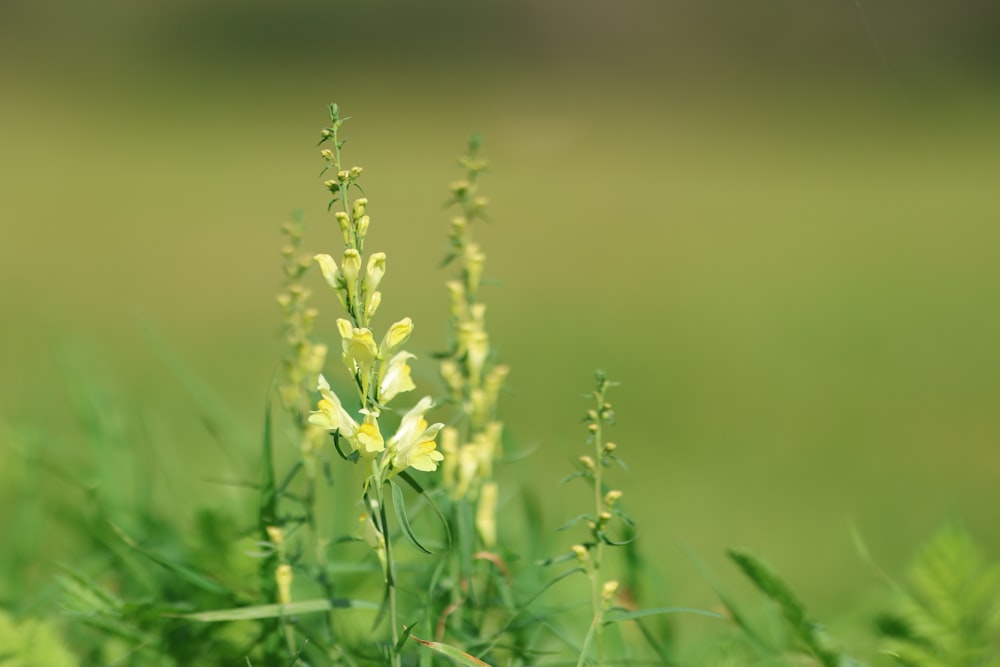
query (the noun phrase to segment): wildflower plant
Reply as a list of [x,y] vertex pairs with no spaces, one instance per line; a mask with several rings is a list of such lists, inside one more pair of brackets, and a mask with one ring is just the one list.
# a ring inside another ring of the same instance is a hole
[[608,613],[612,610],[619,586],[619,581],[605,576],[605,546],[626,546],[634,537],[623,540],[613,539],[608,532],[616,518],[630,528],[635,524],[620,508],[622,491],[607,486],[604,479],[604,470],[616,462],[621,463],[617,456],[617,445],[606,438],[605,429],[614,423],[614,411],[607,399],[607,392],[613,385],[602,370],[596,373],[596,387],[591,396],[595,404],[584,416],[587,432],[587,442],[592,448],[591,453],[579,456],[579,470],[564,480],[584,479],[591,485],[593,492],[593,511],[579,516],[564,525],[564,529],[583,522],[588,532],[586,541],[573,545],[571,550],[589,582],[591,615],[592,619],[580,652],[578,665],[584,665],[592,643],[595,647],[595,659],[597,666],[605,663],[604,631],[608,621]]
[[316,385],[321,397],[308,419],[309,423],[332,434],[335,447],[342,457],[365,467],[362,520],[366,537],[382,567],[391,636],[389,656],[394,665],[399,665],[400,630],[397,605],[397,575],[392,544],[392,532],[386,509],[386,487],[390,487],[397,514],[415,545],[426,552],[410,531],[395,478],[409,469],[433,472],[444,457],[435,444],[443,423],[428,424],[425,416],[434,404],[430,396],[425,396],[403,414],[396,432],[385,436],[379,421],[395,399],[415,389],[409,362],[416,356],[402,348],[413,330],[413,321],[407,316],[391,324],[378,342],[371,323],[383,299],[379,287],[386,273],[386,255],[382,251],[365,255],[365,245],[371,221],[365,196],[351,199],[363,171],[361,167],[345,168],[340,155],[345,142],[339,133],[346,118],[341,118],[337,104],[329,106],[330,126],[321,131],[321,154],[326,163],[322,173],[333,172],[335,177],[323,183],[332,195],[328,208],[339,207],[334,214],[345,245],[339,262],[330,254],[317,254],[314,258],[345,315],[336,321],[341,340],[341,361],[346,369],[351,392],[361,405],[355,418],[322,373]]

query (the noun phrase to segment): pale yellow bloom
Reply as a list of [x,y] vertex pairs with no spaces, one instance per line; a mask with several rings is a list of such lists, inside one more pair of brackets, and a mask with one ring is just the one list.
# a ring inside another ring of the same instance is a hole
[[379,291],[375,291],[368,295],[368,301],[365,313],[369,321],[373,317],[381,303],[382,297],[382,293]]
[[460,447],[458,453],[457,482],[453,494],[453,498],[462,498],[467,494],[479,477],[480,462],[481,460],[479,448],[474,444],[465,444]]
[[371,370],[378,355],[378,350],[372,333],[369,329],[362,327],[354,327],[349,320],[341,318],[337,320],[338,329],[342,337],[343,360],[348,369],[356,373],[360,373],[365,378]]
[[464,321],[467,317],[468,304],[464,285],[460,282],[456,280],[446,282],[446,286],[449,291],[452,317],[459,321]]
[[468,362],[470,373],[470,380],[475,385],[479,384],[482,373],[489,351],[489,338],[487,333],[481,329],[477,329],[472,334],[467,342]]
[[397,350],[409,337],[413,330],[413,323],[410,317],[406,317],[391,325],[385,335],[380,345],[379,352],[382,358],[387,358]]
[[386,272],[386,256],[384,252],[378,252],[370,255],[367,265],[366,274],[364,280],[364,287],[367,293],[370,294],[377,289]]
[[293,573],[292,568],[288,563],[284,563],[277,566],[275,573],[279,604],[288,604],[292,601],[291,589],[293,578]]
[[334,259],[329,254],[315,254],[314,259],[320,268],[322,274],[327,283],[333,288],[338,290],[344,287],[342,277],[339,269]]
[[478,502],[475,522],[477,530],[486,548],[492,548],[496,545],[497,539],[496,513],[498,489],[497,482],[490,481],[482,485]]
[[400,393],[413,390],[416,386],[411,377],[411,371],[408,361],[416,356],[406,351],[401,351],[391,358],[387,364],[383,364],[380,369],[381,378],[379,384],[379,399],[384,405]]
[[358,429],[353,440],[356,447],[363,455],[371,456],[385,449],[385,443],[377,422],[378,411],[362,409],[361,412],[365,417],[363,422]]
[[429,396],[422,399],[403,416],[398,430],[389,440],[388,447],[396,452],[392,462],[397,471],[411,467],[417,470],[428,472],[436,470],[439,462],[443,460],[443,454],[437,450],[435,440],[438,433],[444,426],[441,422],[429,426],[423,415],[433,406]]
[[361,269],[361,258],[357,249],[349,248],[345,250],[342,262],[342,272],[348,294],[349,299],[352,303],[356,302],[356,295],[358,279]]
[[318,410],[311,412],[308,419],[309,423],[331,432],[338,431],[347,438],[353,438],[359,427],[352,417],[344,409],[337,395],[333,393],[325,377],[321,374],[318,379],[318,388],[321,394],[321,398],[318,404]]
[[475,294],[479,287],[482,273],[486,258],[479,248],[478,244],[470,243],[465,248],[464,264],[466,276],[466,287],[470,293]]

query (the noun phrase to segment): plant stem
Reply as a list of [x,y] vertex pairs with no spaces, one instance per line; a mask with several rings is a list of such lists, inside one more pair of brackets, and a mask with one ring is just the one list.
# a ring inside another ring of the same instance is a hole
[[[603,546],[603,541],[599,535],[595,535],[596,539],[592,554],[591,583],[591,593],[594,618],[592,629],[595,635],[597,651],[597,667],[602,667],[604,660],[603,620],[603,602],[601,598],[601,584],[600,569],[602,564]],[[600,516],[603,510],[602,484],[603,458],[603,449],[601,419],[595,421],[596,429],[593,434],[595,449],[594,493],[595,509],[595,520],[600,527]],[[599,391],[597,396],[599,414],[604,401],[603,391]]]
[[401,657],[398,652],[399,637],[395,577],[395,570],[388,522],[383,493],[383,484],[381,479],[376,479],[377,487],[377,497],[379,505],[379,515],[380,524],[379,528],[385,544],[386,561],[385,570],[391,632],[390,658],[394,667],[401,667]]

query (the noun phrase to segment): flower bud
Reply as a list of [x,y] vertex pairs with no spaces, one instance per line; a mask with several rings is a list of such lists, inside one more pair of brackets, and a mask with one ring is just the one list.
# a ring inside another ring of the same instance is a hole
[[581,562],[586,562],[589,556],[589,551],[584,545],[576,544],[571,547],[571,549],[577,558]]
[[353,205],[353,218],[357,220],[364,216],[366,208],[368,202],[367,198],[362,197],[357,199],[356,199]]
[[345,245],[350,245],[352,242],[352,228],[348,214],[342,211],[336,211],[335,217],[341,230]]
[[477,244],[472,243],[467,246],[464,255],[464,264],[467,290],[472,294],[476,293],[480,284],[481,277],[486,258],[485,254],[481,252]]
[[609,507],[613,507],[618,501],[623,496],[622,491],[615,489],[607,492],[604,498],[604,503]]
[[364,289],[369,294],[377,289],[386,272],[386,256],[384,252],[378,252],[370,255],[367,265],[366,274],[364,280]]
[[342,266],[342,271],[347,291],[349,302],[355,303],[358,279],[361,268],[361,258],[359,253],[356,249],[350,248],[344,251]]
[[291,587],[293,579],[293,572],[291,566],[286,563],[282,563],[275,569],[275,579],[277,587],[278,597],[278,603],[282,605],[291,603]]
[[586,455],[578,457],[578,460],[585,470],[593,473],[596,469],[595,463],[592,457]]
[[601,594],[602,601],[606,604],[610,603],[614,597],[619,587],[619,583],[614,580],[609,580],[603,584]]
[[478,501],[475,522],[477,531],[487,549],[491,549],[496,545],[497,539],[496,513],[498,489],[497,483],[492,481],[483,484],[480,490],[480,496]]
[[368,303],[365,312],[366,317],[369,321],[373,317],[381,303],[382,298],[382,294],[380,291],[376,291],[368,295]]
[[364,215],[358,220],[357,225],[357,230],[360,237],[365,237],[369,228],[370,224],[370,216]]
[[384,337],[379,350],[382,357],[385,358],[394,353],[409,337],[413,330],[413,323],[410,317],[406,317],[401,320],[396,322],[390,326]]
[[342,277],[335,261],[329,254],[315,254],[314,259],[319,266],[322,274],[327,283],[333,288],[338,290],[343,288]]

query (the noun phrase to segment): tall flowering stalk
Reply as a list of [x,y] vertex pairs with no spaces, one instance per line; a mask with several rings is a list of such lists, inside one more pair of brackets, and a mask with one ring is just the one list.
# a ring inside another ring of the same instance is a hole
[[487,200],[479,194],[479,178],[487,164],[478,155],[480,140],[474,135],[469,141],[467,153],[460,161],[465,177],[451,184],[451,206],[457,211],[450,223],[450,250],[444,264],[458,263],[457,276],[446,282],[450,300],[450,315],[448,331],[448,352],[439,367],[451,400],[458,408],[454,423],[442,430],[441,445],[446,457],[442,472],[443,484],[452,501],[452,528],[457,534],[460,548],[452,553],[451,602],[439,620],[437,634],[441,638],[448,616],[461,609],[469,613],[479,605],[472,580],[472,563],[475,556],[499,562],[499,557],[491,553],[497,547],[497,514],[498,486],[494,476],[494,463],[500,453],[503,426],[497,417],[498,397],[510,367],[495,364],[485,320],[486,304],[479,298],[486,256],[471,234],[474,223],[484,217]]
[[615,443],[607,441],[604,431],[605,427],[614,423],[614,413],[611,405],[606,399],[607,391],[612,385],[602,370],[596,374],[597,386],[591,395],[595,406],[587,412],[585,419],[588,434],[587,441],[592,447],[592,453],[579,457],[580,470],[571,477],[582,477],[591,483],[593,491],[593,513],[579,517],[585,521],[589,534],[587,543],[573,545],[572,550],[589,580],[592,620],[577,665],[581,667],[585,664],[591,642],[596,646],[596,664],[600,667],[604,665],[605,655],[604,629],[608,622],[608,613],[612,608],[619,585],[617,580],[604,578],[604,546],[622,546],[629,541],[617,541],[609,537],[607,530],[615,515],[628,526],[633,523],[618,507],[622,494],[621,490],[607,488],[604,481],[604,470],[617,460]]
[[442,449],[450,455],[443,471],[443,480],[453,499],[469,499],[476,502],[476,529],[482,545],[488,549],[495,548],[497,539],[495,518],[497,487],[493,477],[493,463],[500,453],[503,424],[497,418],[498,397],[510,369],[505,365],[495,365],[485,321],[486,307],[479,295],[486,256],[472,237],[472,222],[483,218],[487,200],[478,194],[479,177],[486,167],[486,162],[478,157],[479,137],[470,138],[467,154],[459,162],[466,172],[464,178],[451,184],[452,204],[459,212],[451,221],[450,250],[446,263],[458,259],[460,275],[446,283],[450,298],[449,355],[442,361],[440,370],[452,399],[460,408],[456,425],[447,427],[442,435]]
[[338,133],[344,122],[335,103],[329,107],[331,125],[322,131],[320,144],[326,172],[332,171],[336,176],[323,184],[333,195],[329,208],[338,207],[335,214],[345,246],[339,262],[330,254],[317,254],[314,259],[345,313],[336,323],[341,339],[341,359],[361,408],[352,416],[326,378],[319,374],[317,386],[321,396],[316,409],[308,417],[309,423],[331,433],[336,447],[343,457],[367,468],[362,494],[365,508],[362,519],[366,538],[382,565],[391,630],[390,658],[393,665],[400,666],[396,589],[396,572],[385,501],[385,487],[393,484],[393,478],[410,468],[426,472],[435,471],[444,457],[437,448],[436,439],[444,425],[440,423],[428,424],[425,418],[433,403],[426,395],[404,414],[395,433],[384,435],[379,419],[398,396],[416,389],[409,364],[414,355],[402,349],[414,327],[409,317],[394,322],[379,340],[371,323],[381,303],[380,285],[386,273],[386,254],[378,251],[365,256],[364,248],[370,224],[366,198],[351,198],[362,174],[362,167],[344,168],[340,153],[344,144]]

